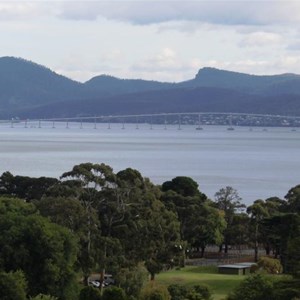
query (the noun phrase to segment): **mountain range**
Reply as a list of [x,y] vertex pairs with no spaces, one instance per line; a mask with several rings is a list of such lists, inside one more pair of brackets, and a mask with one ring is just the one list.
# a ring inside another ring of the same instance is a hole
[[209,68],[200,69],[193,79],[177,83],[170,83],[137,79],[121,79],[106,75],[95,76],[83,84],[58,74],[49,69],[36,63],[19,58],[11,57],[0,57],[0,119],[9,119],[13,117],[26,118],[76,117],[100,115],[133,114],[179,112],[229,112],[275,114],[300,116],[300,75],[294,74],[286,74],[266,76],[260,76]]

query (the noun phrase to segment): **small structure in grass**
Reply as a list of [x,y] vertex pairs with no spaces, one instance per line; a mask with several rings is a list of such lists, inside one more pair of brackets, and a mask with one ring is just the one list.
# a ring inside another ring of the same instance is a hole
[[247,263],[246,262],[244,263],[228,264],[224,265],[219,265],[218,268],[218,272],[221,274],[225,274],[242,275],[246,275],[250,273],[250,269],[253,264],[256,264],[251,262]]

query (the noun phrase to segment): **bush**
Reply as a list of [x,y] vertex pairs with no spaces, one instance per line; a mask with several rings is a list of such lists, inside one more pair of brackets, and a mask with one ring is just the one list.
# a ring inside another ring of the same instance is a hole
[[209,286],[208,286],[204,284],[200,284],[202,285],[195,285],[193,288],[194,291],[202,297],[202,299],[206,300],[210,300],[212,296],[211,290],[210,290]]
[[275,300],[295,300],[300,299],[300,279],[284,277],[284,278],[278,281],[275,286],[274,291],[276,297]]
[[274,288],[274,280],[270,277],[265,276],[261,274],[255,274],[251,275],[241,282],[241,284],[236,288],[232,294],[228,296],[227,300],[258,300],[275,299],[273,290]]
[[163,286],[155,284],[156,283],[151,282],[151,283],[144,287],[141,292],[140,299],[141,300],[171,300],[171,298],[170,293],[169,293],[167,288]]
[[282,273],[282,266],[279,260],[268,257],[261,257],[258,262],[257,264],[259,269],[265,270],[267,273],[272,274],[277,274]]
[[211,292],[209,287],[205,285],[196,285],[192,287],[189,288],[181,285],[175,284],[173,284],[168,287],[168,290],[171,296],[171,300],[180,300],[184,299],[191,300],[210,300],[211,298]]
[[59,299],[50,295],[39,294],[36,296],[29,299],[32,300],[56,300]]
[[138,266],[130,268],[124,268],[119,270],[115,277],[116,283],[116,285],[120,287],[125,291],[126,295],[135,296],[137,299],[143,286],[148,278],[148,273],[146,269],[143,265],[138,265]]
[[168,286],[168,290],[171,297],[171,300],[180,300],[185,299],[187,294],[188,294],[188,290],[185,286],[177,284],[170,284],[172,285]]
[[118,287],[112,286],[113,287],[105,288],[103,293],[102,300],[125,300],[126,298],[126,297],[125,293],[123,289]]
[[250,273],[254,273],[258,271],[259,269],[258,265],[256,264],[252,264],[254,265],[251,265],[250,269]]
[[99,289],[89,286],[85,287],[80,291],[79,297],[79,300],[101,300],[101,294]]
[[15,272],[11,272],[9,273],[1,272],[0,275],[0,299],[3,300],[26,300],[26,281],[23,272],[19,271]]

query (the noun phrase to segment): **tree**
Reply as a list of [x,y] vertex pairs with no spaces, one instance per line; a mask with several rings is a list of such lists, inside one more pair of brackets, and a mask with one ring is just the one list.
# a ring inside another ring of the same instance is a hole
[[27,285],[26,280],[24,275],[22,271],[18,271],[14,272],[10,272],[8,273],[4,272],[0,272],[0,300],[26,300],[26,293]]
[[58,180],[54,178],[42,177],[38,178],[34,178],[26,176],[14,176],[9,172],[4,172],[0,178],[0,195],[9,195],[17,197],[29,201],[36,200],[40,200],[48,188],[49,188],[58,182]]
[[207,245],[217,244],[218,245],[223,242],[223,232],[226,228],[226,224],[223,212],[217,209],[206,204],[201,204],[192,212],[191,212],[189,221],[187,225],[188,231],[187,229],[185,233],[185,237],[191,246],[201,250],[201,257],[203,257],[205,249]]
[[138,171],[128,168],[117,173],[115,184],[105,187],[99,194],[98,211],[104,248],[101,263],[104,267],[109,265],[111,269],[114,265],[123,266],[130,266],[135,265],[142,261],[146,262],[145,264],[152,277],[162,269],[164,264],[170,264],[175,255],[174,250],[176,244],[180,244],[179,233],[179,224],[175,214],[167,210],[163,204],[159,199],[160,195],[160,190],[147,179],[144,179]]
[[286,206],[286,210],[289,212],[296,213],[300,214],[300,185],[298,185],[290,189],[285,197],[285,198],[287,201]]
[[188,177],[177,177],[167,182],[162,185],[162,189],[164,192],[161,198],[168,209],[176,213],[180,222],[180,229],[181,239],[187,242],[191,247],[196,247],[198,250],[201,249],[202,255],[207,244],[214,243],[221,243],[223,240],[223,232],[225,224],[224,219],[220,211],[212,207],[206,196],[198,190],[198,184]]
[[[183,196],[186,197],[191,196],[189,197],[199,196],[202,194],[199,192],[198,185],[192,178],[183,176],[179,176],[174,178],[170,181],[164,182],[162,186],[162,191],[166,192],[166,191],[170,190],[174,191],[178,194]],[[204,196],[203,193],[202,196]]]
[[114,286],[113,286],[106,288],[104,291],[101,299],[104,300],[126,300],[126,296],[124,290],[122,288]]
[[268,212],[266,208],[265,209],[264,201],[262,200],[256,200],[252,205],[247,208],[247,212],[250,216],[251,220],[251,225],[253,226],[254,230],[253,229],[254,235],[254,252],[255,250],[254,261],[257,262],[258,260],[258,256],[259,236],[259,227],[262,220],[268,216]]
[[241,246],[244,245],[248,244],[249,240],[249,233],[250,219],[248,215],[248,214],[241,212],[243,213],[235,213],[233,217],[232,223],[230,227],[231,228],[227,228],[227,232],[228,238],[230,241],[231,245],[234,245],[240,249]]
[[263,244],[266,251],[266,255],[270,255],[272,249],[276,256],[277,258],[278,253],[276,252],[276,248],[273,247],[272,240],[272,236],[269,236],[265,230],[264,223],[264,219],[267,218],[278,215],[284,212],[285,210],[286,205],[286,201],[283,200],[277,197],[270,197],[272,198],[268,198],[263,202],[262,200],[260,203],[264,208],[266,212],[267,215],[259,222],[259,237],[260,243],[262,243]]
[[79,300],[101,300],[101,294],[99,290],[91,286],[85,286],[80,292],[79,296]]
[[[97,214],[95,209],[90,209],[89,215],[79,200],[72,196],[68,197],[67,195],[61,196],[63,193],[59,196],[54,197],[52,196],[44,197],[39,201],[36,204],[42,216],[48,217],[52,222],[67,228],[74,234],[75,234],[79,242],[79,248],[77,260],[78,267],[80,267],[87,281],[87,277],[89,276],[92,267],[94,266],[97,259],[97,241],[100,237],[99,222],[97,218]],[[88,243],[87,232],[91,232],[89,238],[93,241],[88,253],[87,250],[87,245]],[[87,228],[87,224],[86,220],[90,217],[90,228]]]
[[240,285],[234,290],[232,294],[228,296],[227,300],[257,300],[274,299],[274,280],[272,277],[268,277],[261,274],[255,274],[248,277],[240,283]]
[[142,263],[141,263],[136,266],[135,266],[128,268],[121,268],[117,273],[115,277],[116,285],[119,286],[125,291],[126,295],[129,295],[138,298],[140,292],[144,284],[148,278],[148,273],[146,269]]
[[272,216],[263,220],[264,232],[271,242],[272,241],[273,246],[276,250],[277,254],[279,254],[284,273],[290,273],[296,276],[299,272],[300,266],[300,257],[299,253],[300,241],[299,237],[300,233],[300,215],[293,213],[283,213],[276,215]]
[[6,207],[6,210],[0,210],[0,229],[2,234],[0,236],[0,268],[6,272],[22,270],[28,283],[28,292],[31,297],[41,293],[49,294],[64,299],[74,299],[73,291],[76,292],[74,288],[75,281],[73,268],[76,259],[77,249],[76,240],[69,230],[52,223],[47,219],[35,213],[27,214],[32,209],[32,205],[24,203],[22,200],[11,199],[13,204],[9,206],[4,206],[9,199],[0,199],[0,207]]
[[179,232],[179,222],[173,212],[166,210],[162,202],[155,199],[153,199],[148,207],[147,206],[143,213],[143,220],[141,223],[140,231],[141,235],[140,238],[144,237],[141,256],[145,259],[145,265],[151,276],[151,280],[154,280],[156,274],[160,272],[163,269],[164,265],[169,265],[171,268],[175,257],[179,255],[182,256],[182,250],[178,251],[176,247],[181,245],[182,243]]
[[[93,231],[95,227],[94,219],[93,217],[99,205],[100,199],[99,192],[108,187],[114,186],[115,180],[115,174],[110,166],[103,164],[82,163],[82,164],[74,166],[72,170],[64,173],[60,178],[67,181],[63,185],[70,185],[76,187],[76,195],[81,204],[85,208],[86,219],[84,228],[86,228],[85,239],[86,239],[85,246],[83,250],[84,255],[82,265],[84,273],[84,283],[87,285],[91,269],[99,258],[99,253],[95,253],[93,250],[99,248],[96,242],[93,238]],[[104,245],[102,249],[105,253],[106,244],[106,240],[102,240]],[[102,274],[102,283],[104,279],[104,268]]]
[[[225,215],[225,220],[227,224],[227,226],[224,232],[224,241],[225,248],[224,250],[226,254],[228,251],[228,246],[230,243],[230,232],[234,217],[235,213],[245,207],[245,205],[241,203],[241,199],[242,200],[239,196],[237,191],[233,188],[229,186],[222,188],[215,194],[215,206],[219,209],[224,211]],[[222,250],[222,246],[221,245],[220,250]]]

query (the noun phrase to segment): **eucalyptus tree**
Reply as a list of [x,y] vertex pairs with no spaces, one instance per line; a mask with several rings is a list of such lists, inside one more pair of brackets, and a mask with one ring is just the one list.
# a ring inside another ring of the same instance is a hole
[[[76,266],[81,269],[84,275],[85,281],[86,281],[94,265],[97,258],[97,249],[96,240],[100,237],[99,227],[99,223],[95,209],[92,213],[91,211],[89,217],[87,212],[78,199],[72,197],[60,196],[45,196],[39,201],[36,204],[42,216],[48,217],[52,222],[67,228],[77,236],[79,248]],[[90,232],[90,238],[93,242],[91,247],[87,249],[87,232]],[[95,226],[86,227],[88,226],[86,221],[90,216],[91,222]]]
[[40,200],[44,194],[47,190],[49,188],[58,182],[58,179],[54,178],[45,177],[41,177],[37,178],[25,176],[18,176],[20,175],[15,176],[9,172],[4,172],[0,177],[0,195],[8,195],[17,197],[23,199],[27,201]]
[[263,224],[265,232],[267,236],[272,238],[272,243],[276,249],[276,253],[280,256],[281,263],[283,267],[283,271],[286,273],[291,273],[299,277],[300,267],[300,257],[299,253],[300,241],[300,216],[295,213],[281,213],[269,217],[263,220]]
[[[77,198],[85,209],[86,221],[87,257],[91,257],[91,267],[98,265],[101,269],[102,281],[106,270],[109,266],[110,271],[116,272],[120,267],[133,266],[142,260],[146,262],[148,269],[152,275],[160,271],[164,263],[173,258],[174,245],[180,243],[179,234],[179,224],[175,214],[167,210],[159,199],[161,191],[147,179],[144,179],[138,171],[128,168],[115,174],[110,166],[102,164],[85,163],[74,167],[72,171],[62,174],[62,183],[50,191],[56,195],[66,190],[73,198]],[[94,223],[92,215],[96,212],[99,225]],[[93,237],[92,232],[96,224],[99,234]],[[92,256],[92,249],[97,249],[96,255]],[[154,272],[150,262],[157,266]],[[73,186],[74,188],[69,190],[66,186]],[[87,279],[89,271],[85,273]]]
[[251,222],[252,228],[253,226],[254,238],[253,236],[254,242],[254,261],[257,262],[258,260],[259,238],[260,228],[260,224],[264,218],[268,217],[269,215],[268,211],[265,206],[265,202],[262,200],[256,200],[252,205],[247,208],[247,212],[250,216]]
[[160,200],[160,190],[147,179],[143,178],[141,174],[136,170],[128,168],[117,173],[117,181],[118,187],[113,191],[119,205],[119,215],[112,230],[113,236],[117,237],[123,246],[126,262],[136,264],[143,259],[152,279],[162,269],[165,264],[170,264],[174,256],[178,254],[175,246],[180,244],[179,223],[175,214],[167,209]]
[[230,244],[235,246],[239,249],[241,249],[241,247],[246,245],[249,244],[250,240],[249,234],[250,226],[250,218],[248,214],[243,212],[239,213],[235,213],[232,221],[232,225],[227,229],[227,235],[229,236]]
[[24,273],[28,286],[28,295],[34,296],[40,293],[48,294],[59,297],[61,299],[74,299],[76,291],[75,287],[75,278],[74,267],[77,255],[77,241],[74,235],[71,234],[69,230],[51,222],[46,218],[39,215],[33,205],[24,203],[24,200],[5,198],[0,198],[0,269],[6,272],[15,272],[20,270]]
[[226,227],[226,222],[224,218],[224,214],[219,210],[207,204],[200,204],[196,209],[195,213],[191,214],[189,219],[188,226],[189,230],[187,230],[185,236],[187,240],[191,246],[197,248],[197,251],[201,250],[201,257],[203,257],[205,249],[208,245],[220,245],[223,241],[223,232]]
[[[242,200],[237,191],[233,187],[227,186],[225,188],[221,188],[216,194],[215,192],[215,199],[214,203],[215,207],[223,211],[225,215],[224,215],[227,226],[224,232],[224,241],[225,248],[224,250],[226,254],[228,251],[228,247],[231,241],[230,240],[230,233],[234,218],[235,214],[241,212],[245,207],[245,205],[241,203]],[[222,244],[219,249],[222,250]]]
[[220,210],[213,207],[211,201],[208,200],[205,194],[201,193],[198,188],[198,184],[192,179],[188,177],[177,177],[162,184],[162,188],[163,194],[161,199],[169,209],[176,213],[180,222],[180,228],[181,238],[188,243],[190,247],[193,247],[200,251],[202,256],[207,245],[212,244],[220,244],[223,240],[223,232],[226,226],[223,213]]
[[[98,263],[101,256],[101,250],[105,252],[106,245],[106,241],[104,241],[104,247],[99,247],[100,232],[99,223],[96,221],[95,216],[98,212],[99,203],[105,201],[100,193],[107,188],[114,187],[116,178],[111,167],[102,163],[103,164],[82,163],[73,167],[71,171],[62,174],[61,179],[63,183],[55,192],[62,190],[63,192],[67,191],[77,197],[84,209],[86,218],[84,227],[86,230],[85,235],[83,235],[83,245],[82,252],[83,256],[81,258],[82,263],[81,265],[84,272],[84,281],[86,285],[91,269]],[[70,192],[69,188],[65,189],[64,186],[70,186],[73,188]]]
[[264,220],[266,219],[284,212],[285,208],[285,201],[280,199],[277,197],[272,197],[265,200],[256,200],[252,205],[247,208],[247,211],[250,217],[251,221],[251,229],[254,229],[250,232],[249,236],[254,243],[255,247],[257,253],[257,247],[259,243],[263,244],[267,255],[271,254],[271,250],[276,253],[276,250],[272,242],[272,235],[268,235],[268,234],[264,225]]
[[295,213],[300,214],[300,184],[290,189],[285,197],[286,201],[286,211]]

